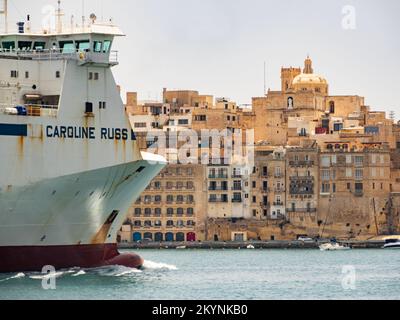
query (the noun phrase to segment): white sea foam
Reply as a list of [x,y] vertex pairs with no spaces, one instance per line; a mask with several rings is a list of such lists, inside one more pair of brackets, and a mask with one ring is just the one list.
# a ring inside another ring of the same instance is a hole
[[53,278],[57,278],[61,277],[66,274],[71,273],[71,271],[62,271],[58,272],[43,274],[34,274],[29,276],[30,279],[39,280],[45,280]]
[[24,278],[25,276],[25,274],[23,273],[19,273],[14,276],[4,279],[0,280],[0,282],[3,282],[11,280],[16,279]]
[[87,273],[83,270],[80,271],[72,275],[73,277],[82,276],[80,275],[84,275]]
[[163,263],[153,262],[154,261],[145,260],[143,267],[143,269],[148,269],[152,270],[159,269],[174,270],[178,270],[178,269],[175,265],[171,265]]
[[118,277],[125,276],[137,273],[141,273],[142,271],[135,268],[130,268],[122,266],[109,266],[90,270],[102,276]]

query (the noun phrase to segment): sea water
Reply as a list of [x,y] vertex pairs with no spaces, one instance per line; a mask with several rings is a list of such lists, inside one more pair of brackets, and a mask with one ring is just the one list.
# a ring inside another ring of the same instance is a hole
[[116,266],[103,268],[89,269],[74,268],[66,270],[57,270],[54,283],[55,289],[44,290],[42,285],[47,279],[47,275],[29,272],[10,274],[0,274],[0,299],[71,299],[75,300],[88,299],[162,299],[182,300],[189,299],[284,299],[297,300],[320,299],[400,299],[400,250],[358,250],[327,252],[316,250],[245,250],[146,250],[136,251],[146,260],[143,269],[139,270]]

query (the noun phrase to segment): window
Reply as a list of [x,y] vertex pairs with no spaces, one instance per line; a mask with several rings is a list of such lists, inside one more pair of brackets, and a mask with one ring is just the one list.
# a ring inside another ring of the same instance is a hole
[[141,214],[141,208],[135,208],[134,212],[135,216],[140,216]]
[[363,164],[363,156],[355,156],[354,159],[355,165],[360,166],[364,165]]
[[376,168],[371,168],[371,175],[372,177],[376,177],[377,176],[377,172]]
[[321,193],[330,193],[330,184],[324,183],[323,183],[321,187]]
[[11,70],[11,76],[10,74],[11,78],[18,78],[18,71],[14,70]]
[[41,51],[45,49],[46,45],[46,43],[44,42],[34,42],[34,44],[33,49],[39,51]]
[[173,216],[174,212],[173,208],[167,208],[167,216]]
[[336,193],[336,185],[334,182],[332,185],[332,192],[335,193]]
[[187,215],[193,215],[194,213],[194,209],[192,208],[187,208]]
[[156,208],[155,211],[155,215],[157,216],[161,216],[162,211],[161,208]]
[[160,203],[162,199],[161,195],[156,195],[154,199],[154,200],[156,203]]
[[322,180],[330,180],[330,170],[322,170],[321,172],[321,176]]
[[330,156],[322,156],[321,159],[321,165],[324,167],[329,167],[330,165]]
[[157,227],[161,227],[162,226],[162,222],[160,220],[156,220],[154,224],[156,228]]
[[151,216],[151,212],[152,213],[150,208],[145,208],[145,213],[144,211],[145,216]]
[[60,41],[59,44],[60,51],[65,54],[68,53],[74,53],[76,50],[73,41]]
[[146,123],[135,123],[134,126],[136,128],[146,128]]
[[167,195],[167,203],[171,203],[175,200],[174,199],[173,195]]
[[32,42],[28,41],[18,41],[18,48],[19,50],[23,50],[26,51],[31,50],[32,44]]
[[6,42],[2,42],[2,46],[3,50],[7,51],[11,51],[16,48],[15,42],[13,41],[4,41]]
[[329,104],[329,111],[331,114],[335,113],[335,103],[334,101],[330,101]]
[[101,52],[102,50],[102,42],[100,41],[94,41],[93,50],[95,52]]
[[104,53],[108,53],[110,51],[111,47],[111,41],[109,40],[105,40],[103,46],[103,51]]
[[99,109],[106,109],[106,102],[102,101],[100,101],[99,104]]
[[80,41],[76,41],[76,49],[80,51],[89,51],[90,49],[90,41],[88,40],[78,40]]
[[94,74],[94,80],[99,80],[99,74],[100,73],[96,72]]
[[88,80],[93,80],[93,72],[89,72],[88,76]]
[[371,162],[372,164],[376,164],[377,156],[376,154],[372,154],[371,157]]
[[179,119],[178,122],[179,125],[188,125],[189,124],[189,120],[187,119]]
[[178,216],[182,216],[184,213],[184,209],[182,208],[178,208],[177,210],[177,214]]
[[195,121],[207,121],[207,119],[206,115],[196,115],[195,117]]
[[29,77],[29,73],[27,70],[25,73],[25,78],[28,79]]
[[352,162],[352,156],[350,155],[346,155],[346,164],[351,164]]
[[353,176],[352,172],[352,168],[346,168],[346,177],[349,178]]

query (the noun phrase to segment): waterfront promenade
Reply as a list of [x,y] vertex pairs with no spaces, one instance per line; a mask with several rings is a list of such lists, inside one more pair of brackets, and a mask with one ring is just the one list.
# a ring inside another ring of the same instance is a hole
[[[256,249],[318,249],[321,244],[330,242],[327,240],[324,241],[267,241],[263,242],[259,241],[254,242],[250,241],[244,242],[172,242],[157,242],[119,243],[119,249],[199,249],[248,249],[249,244]],[[338,243],[349,246],[354,249],[377,249],[382,248],[385,242],[373,240],[369,241],[338,241]]]

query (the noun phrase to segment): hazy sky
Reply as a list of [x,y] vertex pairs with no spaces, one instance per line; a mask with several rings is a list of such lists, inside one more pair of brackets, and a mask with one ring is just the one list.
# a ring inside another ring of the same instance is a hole
[[[114,49],[119,51],[120,65],[114,70],[117,81],[125,90],[138,91],[140,100],[160,98],[163,86],[172,89],[195,89],[205,94],[229,97],[241,104],[251,102],[251,97],[263,95],[263,63],[267,60],[267,86],[274,90],[280,89],[280,66],[301,66],[308,52],[314,62],[314,71],[326,77],[330,85],[330,93],[334,95],[356,94],[365,96],[367,104],[377,110],[395,110],[400,118],[400,102],[397,96],[400,92],[400,1],[396,0],[278,0],[115,0],[85,0],[85,11],[88,16],[92,12],[107,19],[111,16],[127,35],[114,43]],[[41,12],[46,5],[56,5],[56,0],[9,0],[12,24],[24,17],[27,12],[31,14],[34,26],[40,26],[43,16]],[[347,30],[342,27],[343,14],[342,10],[345,5],[355,6],[356,28]],[[66,14],[65,20],[69,21],[70,15],[81,16],[82,0],[63,0],[62,5]]]

